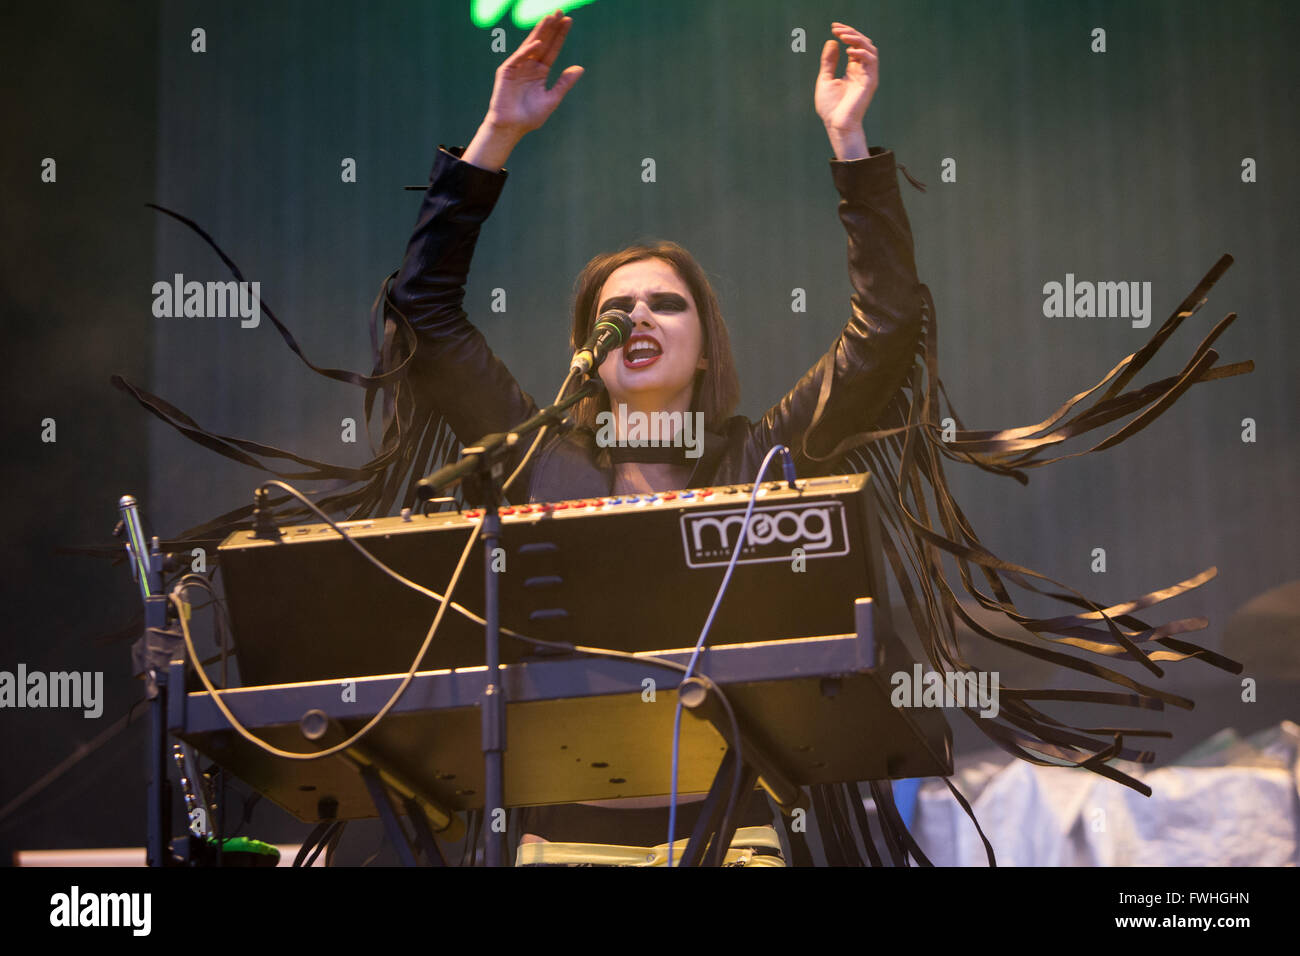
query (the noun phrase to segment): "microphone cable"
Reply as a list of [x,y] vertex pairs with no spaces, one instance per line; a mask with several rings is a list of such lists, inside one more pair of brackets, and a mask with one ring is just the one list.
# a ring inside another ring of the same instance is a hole
[[[727,568],[688,664],[684,680],[691,677],[735,568],[746,539],[762,481],[774,456],[782,453],[784,478],[792,488],[795,478],[793,463],[788,446],[778,444],[769,449],[759,467],[739,534]],[[674,718],[672,752],[667,865],[671,868],[673,864],[673,847],[676,831],[677,796],[679,773],[680,729],[683,706],[679,692]],[[726,851],[721,845],[721,835],[727,831],[738,796],[743,764],[742,743],[735,719],[727,706],[733,729],[734,767],[732,788],[723,818],[722,829],[715,837],[714,857],[720,864]]]

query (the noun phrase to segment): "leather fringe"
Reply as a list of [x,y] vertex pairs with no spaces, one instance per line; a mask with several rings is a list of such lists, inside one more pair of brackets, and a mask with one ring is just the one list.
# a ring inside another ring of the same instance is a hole
[[[410,381],[418,340],[408,318],[393,304],[388,290],[395,273],[386,277],[371,309],[370,332],[374,366],[370,376],[348,370],[318,367],[305,356],[293,335],[263,300],[259,306],[291,350],[314,372],[363,389],[366,430],[373,457],[360,466],[344,466],[305,458],[270,445],[211,432],[165,400],[115,375],[110,382],[187,438],[223,456],[288,481],[326,481],[331,483],[316,503],[325,512],[352,520],[388,515],[395,507],[413,507],[416,500],[416,481],[459,456],[460,445],[441,415]],[[232,532],[251,527],[253,504],[217,516],[163,543],[166,550],[185,550],[202,545],[211,552]],[[180,213],[152,204],[146,204],[191,228],[214,250],[237,280],[244,280],[241,270],[200,226]],[[286,494],[269,499],[279,521],[315,520],[313,513]],[[376,450],[370,434],[376,399],[381,397],[381,447]],[[79,548],[67,552],[120,554],[120,548]],[[304,466],[305,470],[291,470],[270,463],[268,459],[286,460]]]
[[[942,459],[968,464],[1027,483],[1026,470],[1112,447],[1144,429],[1192,385],[1253,371],[1251,360],[1214,368],[1219,354],[1210,346],[1237,316],[1229,313],[1200,343],[1180,374],[1124,393],[1124,388],[1185,320],[1203,306],[1208,292],[1234,260],[1225,254],[1141,349],[1118,363],[1096,386],[1067,400],[1049,418],[1030,426],[989,431],[966,430],[938,376],[936,310],[928,287],[918,287],[924,302],[924,331],[918,350],[923,358],[882,418],[890,427],[845,438],[826,456],[808,456],[831,464],[831,472],[871,471],[887,557],[931,666],[940,671],[970,671],[956,640],[957,617],[977,635],[1005,648],[1066,667],[1131,691],[1028,689],[1001,684],[999,718],[981,718],[973,707],[962,710],[999,748],[1038,765],[1083,767],[1149,796],[1151,788],[1109,764],[1115,758],[1150,764],[1153,753],[1124,746],[1124,737],[1171,737],[1169,731],[1109,726],[1078,728],[1060,722],[1030,702],[1069,701],[1162,710],[1165,704],[1191,709],[1193,701],[1147,685],[1113,669],[1060,650],[1066,645],[1109,659],[1135,662],[1156,677],[1164,676],[1159,663],[1197,658],[1219,669],[1240,674],[1242,664],[1175,636],[1207,627],[1207,618],[1183,618],[1153,627],[1133,614],[1199,587],[1218,573],[1214,567],[1163,589],[1117,603],[1095,601],[1055,579],[997,556],[983,546],[947,487]],[[1004,615],[1026,633],[1026,640],[1011,640],[990,631],[967,614],[946,577],[940,551],[955,556],[964,590],[984,608]],[[1007,582],[1084,610],[1049,619],[1022,615],[1009,593]],[[1133,418],[1087,450],[1048,458],[1038,457],[1044,450],[1130,414]],[[1114,379],[1092,406],[1063,421],[1071,409]],[[940,393],[957,430],[945,436],[941,422]],[[982,592],[972,579],[971,566],[977,567],[993,595]],[[1040,589],[1029,578],[1051,582],[1069,593]],[[933,516],[924,489],[927,484],[933,501]]]

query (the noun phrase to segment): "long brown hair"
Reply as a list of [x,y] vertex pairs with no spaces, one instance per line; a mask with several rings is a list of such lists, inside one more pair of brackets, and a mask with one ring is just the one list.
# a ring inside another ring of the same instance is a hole
[[[576,278],[570,348],[574,352],[585,342],[596,315],[599,294],[609,276],[618,268],[633,262],[656,258],[671,265],[690,291],[700,319],[703,337],[703,355],[707,360],[707,367],[696,372],[690,410],[703,412],[705,428],[717,428],[731,413],[739,401],[739,385],[728,331],[713,289],[700,265],[685,248],[672,241],[657,241],[633,245],[616,252],[595,256]],[[576,406],[572,417],[576,425],[595,429],[597,413],[610,410],[608,391],[585,399]]]

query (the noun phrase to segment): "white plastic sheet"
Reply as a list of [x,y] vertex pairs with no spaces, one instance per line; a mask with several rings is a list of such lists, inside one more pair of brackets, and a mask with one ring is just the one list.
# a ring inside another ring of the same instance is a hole
[[[1037,766],[999,752],[981,755],[960,768],[952,781],[969,801],[1002,866],[1293,866],[1300,862],[1300,725],[1287,721],[1244,740],[1231,730],[1220,732],[1168,767],[1145,771],[1130,763],[1122,768],[1152,788],[1151,798],[1085,770]],[[986,852],[972,823],[941,781],[929,781],[920,789],[912,831],[922,849],[937,866],[986,866]]]

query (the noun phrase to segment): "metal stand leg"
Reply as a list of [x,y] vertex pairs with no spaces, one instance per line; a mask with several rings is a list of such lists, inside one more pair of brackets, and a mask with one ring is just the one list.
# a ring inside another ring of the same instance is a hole
[[437,845],[427,818],[417,801],[408,798],[404,803],[405,809],[415,831],[419,844],[424,852],[426,865],[445,867],[446,863]]
[[378,772],[372,767],[363,767],[359,771],[371,795],[372,800],[380,815],[390,840],[393,844],[404,866],[414,867],[418,865],[408,837],[402,828],[386,789],[379,778]]
[[720,862],[732,842],[736,828],[734,821],[737,815],[742,812],[757,782],[757,773],[747,764],[742,766],[739,797],[730,823],[724,828],[723,821],[734,778],[735,750],[728,748],[718,769],[680,863],[681,866],[702,866],[709,845],[713,847]]
[[150,763],[151,771],[148,789],[147,826],[147,864],[151,867],[167,866],[171,833],[171,787],[168,775],[166,685],[165,671],[156,671],[152,677],[156,682],[156,691],[150,703]]
[[500,519],[497,512],[494,490],[486,490],[487,513],[483,528],[484,551],[486,644],[486,683],[480,705],[482,721],[482,746],[485,762],[485,793],[484,812],[489,822],[485,838],[485,864],[490,867],[504,866],[504,836],[492,824],[492,819],[497,810],[505,812],[503,771],[506,730],[506,709],[499,667],[499,599],[498,576],[492,565],[500,531]]

